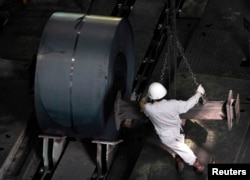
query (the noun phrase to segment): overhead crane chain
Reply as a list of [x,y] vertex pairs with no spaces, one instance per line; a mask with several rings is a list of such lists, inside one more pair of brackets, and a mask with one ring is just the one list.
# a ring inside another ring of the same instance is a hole
[[[198,87],[199,85],[199,84],[195,75],[191,67],[190,63],[189,63],[187,58],[184,52],[184,49],[178,39],[177,37],[176,41],[177,39],[176,43],[178,50],[178,51],[180,54],[188,70],[189,74],[190,74],[192,79],[195,86]],[[205,104],[208,100],[206,96],[206,94],[203,94],[199,100],[200,105],[201,104]]]
[[[167,29],[168,35],[167,44],[167,49],[165,54],[164,61],[161,71],[160,78],[160,82],[163,84],[166,82],[164,81],[166,77],[165,73],[167,72],[168,74],[168,79],[167,77],[168,82],[167,87],[169,87],[171,82],[172,67],[173,69],[173,74],[174,74],[172,78],[175,79],[176,79],[177,63],[177,56],[175,42],[175,38],[168,25]],[[173,68],[171,62],[171,60],[173,63]]]
[[[171,12],[170,15],[171,22],[172,24],[168,26],[166,26],[167,32],[167,41],[168,41],[167,45],[172,47],[172,53],[173,57],[171,58],[170,58],[170,48],[168,47],[165,56],[163,66],[160,77],[160,82],[164,83],[163,82],[165,73],[167,65],[169,64],[168,73],[169,77],[168,78],[168,86],[170,86],[170,83],[171,79],[176,80],[177,72],[177,55],[176,48],[177,48],[179,55],[182,58],[189,73],[190,74],[194,84],[197,88],[199,85],[197,79],[185,54],[184,49],[179,40],[177,35],[176,24],[176,19],[178,10],[183,4],[182,0],[181,2],[180,0],[176,8],[175,7],[175,3],[172,2],[174,1],[169,1],[171,2],[170,7]],[[168,63],[168,59],[173,59],[172,60],[174,64],[174,70],[173,75],[175,77],[171,77],[171,64]],[[199,102],[204,105],[207,101],[206,93],[200,98]],[[176,95],[176,81],[174,81],[174,98]]]
[[[200,84],[197,81],[197,79],[185,54],[184,49],[181,44],[179,40],[175,34],[176,34],[176,32],[172,32],[171,34],[171,31],[169,27],[167,27],[168,36],[167,45],[168,46],[167,51],[165,55],[164,62],[160,77],[160,81],[163,82],[164,77],[166,68],[167,68],[168,61],[170,52],[170,50],[169,46],[171,46],[173,48],[173,52],[174,51],[176,47],[177,49],[179,54],[183,60],[184,64],[185,62],[186,67],[192,78],[195,85],[197,86]],[[177,66],[176,64],[176,60],[177,52],[175,52],[173,54],[174,58],[173,56],[175,67]]]
[[[169,65],[168,61],[169,58],[170,60],[170,51],[172,46],[173,48],[172,43],[172,37],[173,37],[170,32],[171,31],[169,26],[169,22],[168,21],[165,27],[167,31],[166,30],[167,34],[167,51],[166,51],[164,60],[163,67],[161,71],[160,80],[160,82],[163,82],[165,74],[166,68],[167,70],[167,65]],[[170,65],[169,67],[168,69],[169,75],[171,70]],[[170,19],[169,16],[169,12],[167,15],[167,19],[169,20]],[[170,85],[170,82],[169,83]]]
[[[179,54],[183,60],[188,71],[191,76],[192,79],[195,86],[198,87],[199,85],[199,84],[195,75],[193,71],[189,62],[188,63],[188,59],[185,54],[184,49],[179,40],[176,34],[176,31],[172,32],[174,33],[172,35],[170,30],[167,31],[170,33],[169,37],[173,37],[175,39],[174,41],[173,48],[174,50],[176,46]],[[174,74],[174,79],[176,79],[177,65],[176,52],[174,52],[174,58],[173,56],[174,62],[174,69],[175,67]],[[205,104],[207,102],[207,98],[205,93],[200,99],[199,101],[201,104]],[[176,81],[174,81],[174,96],[176,96]],[[165,77],[164,76],[164,70],[163,71],[162,69],[162,73],[161,78]],[[164,64],[163,68],[163,70],[165,65],[166,67],[167,62],[164,62]],[[167,61],[167,55],[166,53],[165,61]]]
[[[160,82],[162,82],[163,84],[166,68],[167,70],[168,69],[169,78],[168,79],[168,85],[170,85],[171,67],[170,61],[169,63],[168,60],[172,60],[174,64],[173,80],[174,79],[176,79],[177,65],[177,55],[181,56],[182,59],[185,64],[187,69],[191,76],[196,87],[197,86],[200,84],[197,81],[197,79],[185,54],[184,49],[179,40],[177,35],[176,24],[177,11],[183,2],[181,1],[180,1],[177,6],[177,8],[174,8],[174,4],[171,4],[171,11],[172,9],[171,16],[172,14],[171,18],[170,16],[172,24],[167,26],[167,34],[168,32],[167,38],[168,36],[167,43],[167,51],[165,55],[163,66],[160,77]],[[174,81],[175,85],[174,86],[174,97],[176,93],[176,81]],[[176,48],[177,48],[178,52],[176,52]],[[167,64],[169,67],[167,68]],[[172,54],[172,58],[171,56]]]
[[134,81],[134,92],[137,99],[141,96],[149,78],[155,66],[161,52],[164,46],[165,42],[167,38],[166,26],[167,26],[169,19],[168,20],[169,7],[168,3],[166,3],[163,9],[158,22],[154,31],[154,34],[152,39],[147,50],[141,65],[140,66]]
[[[135,78],[134,85],[134,99],[140,99],[148,83],[150,75],[151,75],[156,65],[159,58],[161,52],[164,46],[166,41],[170,42],[172,40],[168,40],[169,30],[170,23],[172,22],[171,26],[175,26],[175,21],[174,23],[171,21],[175,20],[176,15],[175,11],[176,9],[180,9],[183,4],[182,0],[177,1],[177,7],[175,4],[173,0],[167,0],[161,14],[158,22],[154,31],[154,35],[149,46],[147,50],[144,58]],[[169,76],[170,76],[171,72],[171,67],[167,68],[168,63],[168,60],[169,52],[166,52],[165,57],[165,59],[162,72],[160,77],[160,81],[163,81],[165,73],[164,71],[168,68]],[[169,77],[168,81],[170,81],[171,77]],[[172,27],[171,29],[175,28],[176,27]],[[175,68],[174,72],[175,70],[176,72],[176,66]]]
[[177,47],[180,54],[183,60],[183,61],[185,64],[188,70],[188,71],[190,74],[192,78],[195,85],[198,86],[199,84],[197,81],[197,79],[194,73],[193,72],[192,68],[191,67],[190,63],[189,63],[184,51],[184,49],[178,39],[177,40]]
[[169,37],[167,40],[167,51],[166,51],[164,60],[163,67],[161,71],[160,80],[160,82],[163,82],[166,70],[168,69],[169,74],[170,72],[170,68],[168,68],[168,60],[170,56],[169,51],[170,53],[170,47],[171,43]]
[[[175,77],[171,77],[172,72],[172,66],[169,62],[168,75],[168,82],[167,89],[170,85],[170,83],[172,79],[176,79],[177,63],[176,43],[177,38],[176,21],[177,12],[176,9],[179,9],[181,2],[181,1],[179,2],[177,8],[173,1],[170,1],[170,13],[168,19],[170,19],[170,21],[168,25],[166,26],[167,32],[167,38],[168,36],[167,42],[168,40],[167,47],[167,52],[165,57],[164,64],[162,71],[162,73],[160,76],[160,82],[164,84],[163,80],[165,73],[164,67],[165,68],[166,68],[166,64],[168,64],[168,59],[172,61],[173,63],[173,76]],[[176,93],[176,89],[174,93],[175,95]],[[176,83],[176,81],[173,82]],[[176,87],[176,86],[177,85],[173,86]]]

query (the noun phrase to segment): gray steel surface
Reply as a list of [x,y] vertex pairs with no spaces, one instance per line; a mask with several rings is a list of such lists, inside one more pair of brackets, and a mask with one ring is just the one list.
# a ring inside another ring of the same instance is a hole
[[53,13],[45,28],[37,57],[36,75],[35,82],[35,102],[38,121],[44,133],[54,134],[85,138],[105,139],[116,138],[117,132],[115,125],[113,109],[114,99],[118,90],[121,90],[125,99],[130,97],[134,75],[134,53],[133,34],[129,23],[126,19],[104,16],[99,16],[69,13]]

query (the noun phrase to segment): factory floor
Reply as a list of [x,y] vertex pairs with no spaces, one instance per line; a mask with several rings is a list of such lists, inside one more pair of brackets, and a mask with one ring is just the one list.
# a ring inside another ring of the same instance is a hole
[[[229,91],[232,90],[234,99],[239,93],[240,101],[240,119],[238,124],[233,119],[233,126],[230,131],[226,120],[199,120],[193,119],[187,120],[185,127],[187,143],[194,151],[203,164],[213,163],[250,163],[250,68],[247,61],[249,57],[248,34],[243,25],[243,18],[250,19],[250,3],[246,0],[209,0],[205,9],[198,23],[195,18],[185,15],[178,21],[177,28],[180,39],[186,46],[186,55],[199,83],[205,88],[208,101],[226,101]],[[34,31],[28,45],[24,48],[21,38],[16,38],[18,30],[14,32],[2,32],[1,41],[0,70],[1,68],[0,99],[0,166],[6,164],[6,159],[20,135],[28,120],[34,111],[33,96],[30,87],[29,66],[37,47],[41,31]],[[203,180],[207,178],[206,172],[202,175],[195,174],[191,166],[187,166],[182,174],[176,172],[174,159],[167,148],[162,145],[150,122],[146,118],[139,122],[134,123],[131,129],[123,128],[124,140],[120,145],[108,179],[113,180],[143,180],[182,179]],[[73,178],[62,174],[66,172],[62,169],[66,165],[67,174],[81,174],[77,177],[89,179],[85,174],[91,174],[94,167],[93,157],[87,157],[85,149],[74,156],[65,157],[55,175],[54,179],[65,179]],[[194,93],[193,80],[186,68],[185,64],[181,62],[174,81],[169,90],[169,98],[186,99]],[[142,59],[145,48],[143,43],[144,35],[148,37],[145,41],[150,40],[149,32],[139,35],[139,27],[134,31],[137,36],[137,59]],[[76,152],[79,148],[79,142],[74,141],[67,152]],[[84,170],[76,164],[68,167],[67,164],[81,158],[78,163],[89,168]],[[25,23],[34,23],[31,14]],[[46,19],[45,16],[38,25],[42,26]],[[132,23],[136,24],[138,20],[133,19]],[[9,26],[15,26],[11,20]],[[194,31],[188,32],[195,25]],[[11,45],[11,40],[17,43]],[[5,45],[7,50],[2,50]],[[134,17],[138,9],[135,9]]]

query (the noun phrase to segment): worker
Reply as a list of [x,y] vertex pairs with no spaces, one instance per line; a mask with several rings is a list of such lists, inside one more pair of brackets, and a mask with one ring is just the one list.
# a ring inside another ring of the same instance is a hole
[[186,163],[192,166],[196,172],[200,174],[204,172],[204,165],[201,164],[197,157],[187,144],[184,143],[185,137],[184,132],[182,126],[182,121],[179,115],[186,112],[198,103],[199,99],[205,92],[204,88],[200,84],[198,87],[195,94],[186,101],[178,100],[169,100],[165,99],[167,92],[166,88],[162,84],[157,82],[153,82],[148,88],[148,92],[146,97],[140,100],[140,105],[144,113],[151,121],[155,128],[156,132],[159,136],[162,143],[168,147],[175,153],[176,165],[178,171],[181,172],[183,171]]

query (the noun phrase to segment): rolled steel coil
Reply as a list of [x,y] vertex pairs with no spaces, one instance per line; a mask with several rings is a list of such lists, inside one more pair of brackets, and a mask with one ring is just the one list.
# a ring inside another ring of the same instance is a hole
[[104,140],[116,139],[119,135],[119,130],[115,127],[117,126],[114,114],[114,102],[118,92],[121,92],[123,99],[128,100],[131,94],[134,77],[134,44],[132,28],[128,20],[115,17],[101,16],[70,13],[56,12],[50,17],[46,25],[42,35],[38,51],[35,75],[35,102],[36,114],[39,126],[44,134],[65,136],[92,139],[106,139]]

